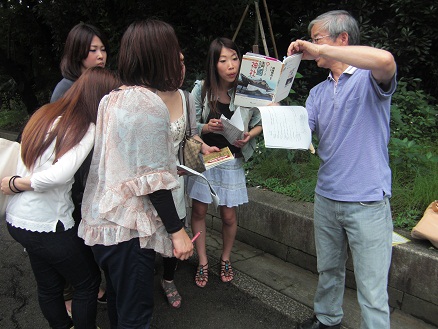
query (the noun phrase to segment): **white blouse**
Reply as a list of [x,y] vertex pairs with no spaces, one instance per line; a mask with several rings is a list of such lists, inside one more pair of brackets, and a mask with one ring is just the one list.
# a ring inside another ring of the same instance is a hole
[[[26,168],[20,156],[17,167],[17,175],[24,177],[31,176],[31,187],[35,190],[22,192],[13,196],[8,205],[6,212],[6,221],[15,227],[37,232],[55,232],[58,220],[62,222],[66,230],[74,227],[74,220],[72,216],[74,206],[71,197],[71,190],[74,180],[74,175],[81,165],[91,150],[94,143],[95,125],[91,123],[88,130],[80,142],[66,153],[54,164],[53,163],[55,156],[54,151],[56,138],[52,143],[38,160],[32,171]],[[54,124],[58,124],[56,120]]]

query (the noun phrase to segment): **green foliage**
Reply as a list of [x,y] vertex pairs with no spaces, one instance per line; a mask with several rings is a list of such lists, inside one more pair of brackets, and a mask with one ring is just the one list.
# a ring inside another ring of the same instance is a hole
[[438,183],[438,175],[435,174],[438,170],[438,165],[435,163],[429,163],[428,170],[425,167],[422,174],[412,174],[411,176],[407,176],[404,172],[400,172],[397,168],[393,168],[393,195],[391,202],[394,224],[397,227],[404,228],[408,230],[411,230],[421,218],[424,211],[433,200],[437,199]]
[[418,79],[407,82],[404,78],[399,82],[397,91],[393,96],[391,110],[391,137],[399,139],[407,139],[415,141],[432,142],[438,140],[438,106],[433,104],[437,99],[427,94],[422,90],[418,88]]
[[393,175],[393,197],[391,201],[396,225],[411,227],[411,220],[419,220],[424,210],[431,201],[437,199],[438,183],[438,157],[435,146],[438,135],[437,125],[438,113],[437,106],[432,104],[436,99],[417,88],[417,81],[402,81],[393,97],[393,104],[391,108],[391,138],[389,146],[390,161]]
[[264,147],[263,143],[260,142],[251,161],[245,164],[245,168],[247,173],[247,184],[250,186],[260,186],[266,188],[275,192],[290,196],[294,201],[303,201],[312,202],[316,183],[317,172],[319,165],[319,160],[316,155],[312,155],[307,151],[276,149],[269,149]]
[[18,131],[23,127],[26,122],[28,118],[28,117],[27,113],[23,107],[20,110],[20,108],[13,110],[0,110],[0,129],[8,130],[17,132]]
[[401,212],[397,214],[395,218],[393,218],[393,223],[395,227],[405,229],[409,231],[411,231],[414,226],[418,223],[418,219],[422,217],[422,212],[418,210],[414,209],[407,209],[409,210],[404,210]]

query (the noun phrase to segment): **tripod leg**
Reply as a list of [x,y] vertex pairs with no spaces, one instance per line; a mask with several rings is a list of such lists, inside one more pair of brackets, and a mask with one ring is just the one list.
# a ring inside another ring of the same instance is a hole
[[271,22],[268,8],[266,0],[263,0],[263,2],[266,14],[268,25],[269,31],[270,29],[270,34],[272,41],[274,50],[275,58],[279,59],[277,49],[274,36]]
[[249,3],[246,7],[244,12],[239,23],[234,35],[232,39],[233,43],[234,42],[241,27],[245,18],[249,8]]
[[262,40],[266,56],[269,56],[269,51],[267,46],[266,39],[264,31],[262,22],[259,8],[258,4],[258,0],[254,2],[258,19],[260,31],[262,38]]

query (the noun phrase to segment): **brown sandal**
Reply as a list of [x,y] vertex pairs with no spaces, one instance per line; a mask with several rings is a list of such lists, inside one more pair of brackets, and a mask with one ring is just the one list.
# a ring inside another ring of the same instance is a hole
[[208,282],[208,263],[204,265],[202,265],[200,264],[197,269],[197,271],[195,277],[195,282],[198,287],[203,288],[205,287]]
[[222,282],[229,282],[233,280],[234,278],[234,274],[233,269],[229,260],[225,260],[225,261],[221,259],[220,262],[221,262],[221,266],[220,275]]

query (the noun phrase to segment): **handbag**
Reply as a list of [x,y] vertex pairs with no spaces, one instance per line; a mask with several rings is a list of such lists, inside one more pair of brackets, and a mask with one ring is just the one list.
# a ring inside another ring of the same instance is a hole
[[183,91],[186,99],[186,107],[187,119],[185,135],[182,141],[181,147],[183,156],[182,161],[184,165],[200,173],[206,170],[201,153],[202,143],[190,136],[190,129],[191,131],[190,122],[190,112],[189,95],[190,95],[187,91]]
[[[11,176],[16,174],[18,158],[20,154],[20,145],[18,142],[12,141],[6,139],[0,138],[0,180],[6,176]],[[9,200],[10,200],[11,196],[0,193],[0,219],[4,219],[7,205]]]
[[432,243],[435,248],[438,248],[438,200],[433,201],[425,211],[422,218],[412,230],[411,235],[413,238],[418,239],[428,240]]

